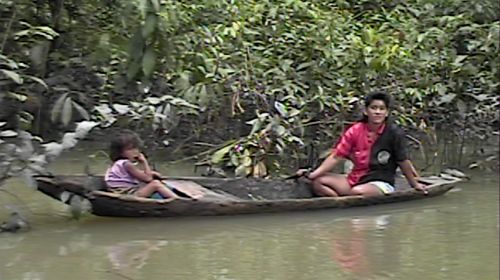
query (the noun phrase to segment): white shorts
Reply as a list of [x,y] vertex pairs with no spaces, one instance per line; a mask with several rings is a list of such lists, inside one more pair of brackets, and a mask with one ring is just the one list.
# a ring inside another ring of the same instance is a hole
[[395,190],[394,186],[386,182],[380,181],[372,181],[367,183],[370,184],[374,185],[384,194],[388,194],[394,192]]

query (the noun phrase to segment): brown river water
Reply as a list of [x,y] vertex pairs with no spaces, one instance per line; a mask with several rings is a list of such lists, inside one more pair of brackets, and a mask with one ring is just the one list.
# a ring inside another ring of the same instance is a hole
[[[487,172],[474,172],[471,181],[461,183],[445,196],[425,200],[350,209],[216,217],[166,218],[107,218],[88,215],[79,220],[71,219],[66,206],[24,186],[22,182],[13,181],[9,183],[8,190],[17,194],[25,203],[21,204],[8,194],[0,192],[0,218],[4,220],[11,206],[16,206],[25,213],[32,225],[31,231],[15,234],[0,233],[0,280],[105,279],[218,279],[222,280],[257,279],[336,279],[340,280],[357,279],[499,279],[499,174]],[[55,172],[68,174],[83,171],[83,163],[77,160],[63,159],[55,163],[52,168]],[[194,169],[189,165],[169,169],[169,175],[191,175]],[[92,170],[105,170],[105,162],[94,162],[91,166]]]

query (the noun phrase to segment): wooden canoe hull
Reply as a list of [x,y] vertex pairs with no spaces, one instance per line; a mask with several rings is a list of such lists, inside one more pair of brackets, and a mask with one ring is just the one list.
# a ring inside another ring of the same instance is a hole
[[[445,179],[434,177],[422,178],[422,181],[428,183],[428,194],[408,188],[402,180],[397,180],[397,184],[402,186],[399,190],[391,194],[374,197],[348,196],[335,198],[317,197],[313,196],[307,183],[303,181],[291,181],[247,179],[185,178],[196,182],[210,190],[222,194],[214,198],[165,200],[141,198],[125,195],[118,195],[102,191],[102,177],[72,176],[37,177],[38,190],[51,197],[60,200],[62,192],[76,194],[87,199],[91,205],[91,211],[94,215],[118,217],[160,217],[193,216],[228,215],[293,211],[298,211],[333,208],[345,208],[390,203],[429,198],[441,195],[453,188],[460,179]],[[227,193],[227,199],[223,195]]]

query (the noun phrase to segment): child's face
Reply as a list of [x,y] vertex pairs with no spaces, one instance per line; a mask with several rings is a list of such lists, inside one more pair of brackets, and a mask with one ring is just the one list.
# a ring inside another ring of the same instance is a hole
[[374,124],[380,124],[384,122],[388,115],[388,109],[384,101],[380,100],[373,100],[369,105],[369,106],[365,108],[364,113],[368,118],[368,122]]
[[133,160],[140,155],[140,150],[138,148],[134,148],[130,147],[129,148],[125,148],[122,153],[122,156],[130,160]]

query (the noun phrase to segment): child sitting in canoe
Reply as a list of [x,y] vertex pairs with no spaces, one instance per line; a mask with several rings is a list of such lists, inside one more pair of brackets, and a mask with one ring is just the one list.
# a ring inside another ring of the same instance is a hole
[[140,197],[148,197],[157,192],[164,198],[179,198],[175,193],[158,179],[161,175],[151,169],[143,153],[140,152],[141,141],[137,134],[129,130],[125,130],[119,134],[116,138],[111,141],[109,157],[113,161],[112,165],[108,168],[105,174],[105,180],[108,191],[121,194],[131,194]]
[[[419,183],[416,178],[416,173],[407,155],[405,136],[404,132],[396,125],[388,121],[389,111],[391,104],[390,96],[381,92],[376,92],[368,95],[365,99],[363,118],[348,128],[343,134],[331,153],[320,166],[310,173],[302,169],[297,171],[297,175],[306,177],[312,181],[312,189],[318,196],[328,196],[332,197],[350,195],[357,195],[370,196],[388,194],[395,191],[394,185],[396,167],[400,167],[410,186],[426,193],[425,186]],[[329,173],[342,159],[350,159],[355,165],[347,177],[342,175]]]

